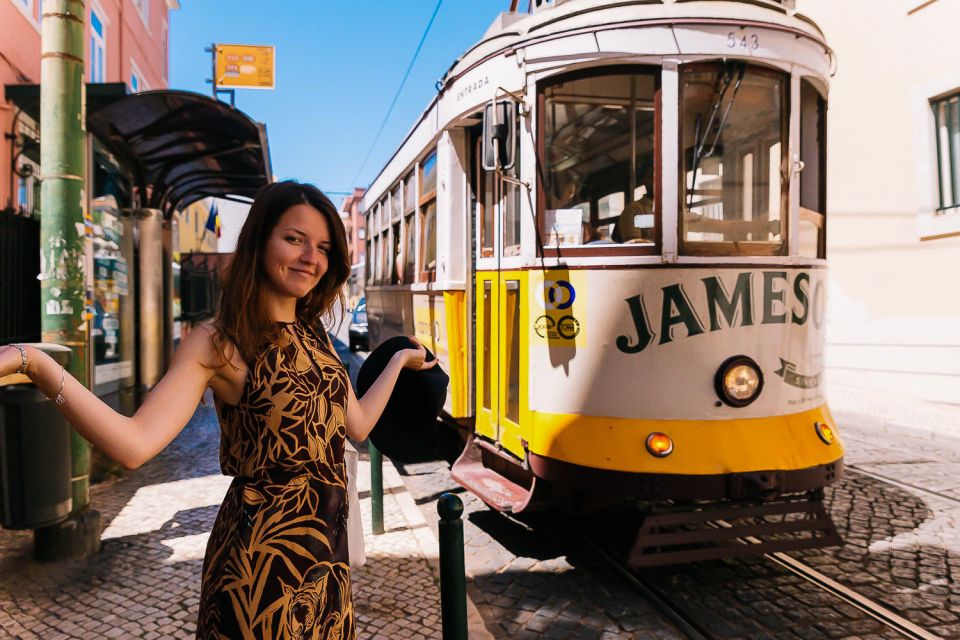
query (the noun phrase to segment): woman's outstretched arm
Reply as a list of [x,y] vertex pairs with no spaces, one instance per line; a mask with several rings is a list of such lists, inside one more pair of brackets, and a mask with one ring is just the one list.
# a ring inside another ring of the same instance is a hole
[[352,385],[348,385],[348,398],[346,422],[347,435],[357,441],[365,440],[379,419],[392,393],[400,372],[404,368],[415,370],[431,369],[440,362],[436,359],[426,362],[426,351],[422,344],[413,337],[408,337],[416,348],[402,350],[395,353],[381,374],[360,400],[353,391]]
[[[62,395],[67,401],[58,407],[65,417],[82,436],[126,468],[135,469],[160,452],[182,429],[189,420],[215,372],[202,363],[209,363],[212,341],[210,329],[198,328],[187,336],[177,351],[169,369],[132,418],[115,411],[68,373],[63,378]],[[61,366],[45,353],[27,345],[25,349],[28,361],[26,373],[46,397],[55,397],[60,386]],[[0,377],[16,372],[21,365],[21,355],[14,346],[0,347]]]

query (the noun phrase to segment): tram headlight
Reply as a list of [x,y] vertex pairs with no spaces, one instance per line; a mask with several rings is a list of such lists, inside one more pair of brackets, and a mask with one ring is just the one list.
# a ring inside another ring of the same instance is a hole
[[827,423],[815,422],[814,425],[816,433],[823,443],[830,446],[835,440],[835,435],[833,430]]
[[715,379],[715,386],[717,394],[724,403],[733,407],[745,407],[754,401],[759,395],[763,386],[763,377],[759,367],[750,357],[739,355],[728,359],[718,369]]
[[662,458],[668,456],[673,452],[674,446],[672,439],[666,434],[658,432],[654,432],[649,434],[646,440],[646,448],[651,455]]

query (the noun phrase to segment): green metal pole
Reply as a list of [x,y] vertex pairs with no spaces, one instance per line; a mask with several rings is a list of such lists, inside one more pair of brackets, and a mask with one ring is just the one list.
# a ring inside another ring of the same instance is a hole
[[371,468],[371,501],[372,523],[372,530],[375,535],[380,535],[384,533],[383,510],[383,486],[382,463],[382,455],[372,442],[368,441],[368,450]]
[[437,508],[440,518],[439,529],[440,580],[441,596],[442,640],[467,640],[466,578],[465,573],[463,523],[461,517],[464,509],[462,500],[453,493],[444,493],[439,498]]
[[[71,347],[70,373],[89,388],[89,308],[92,304],[92,247],[84,217],[87,208],[85,198],[86,152],[84,62],[84,33],[85,11],[83,0],[47,0],[43,4],[41,78],[41,320],[42,340]],[[89,499],[90,448],[87,442],[73,431],[71,441],[73,520],[82,519],[82,524],[57,525],[59,533],[51,531],[37,537],[38,555],[42,541],[58,549],[45,554],[49,557],[81,555],[99,546],[99,513],[94,523],[85,513]],[[93,526],[97,527],[95,545],[87,539]]]

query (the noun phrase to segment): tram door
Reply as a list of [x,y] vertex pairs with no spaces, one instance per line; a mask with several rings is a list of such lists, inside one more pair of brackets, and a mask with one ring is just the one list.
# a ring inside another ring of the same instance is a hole
[[499,442],[507,450],[522,458],[524,454],[520,436],[520,337],[521,280],[519,271],[504,271],[504,258],[519,254],[519,225],[513,222],[517,215],[514,190],[501,184],[494,172],[484,171],[480,160],[480,140],[475,138],[473,165],[474,192],[476,197],[475,289],[476,403],[476,432],[494,442]]

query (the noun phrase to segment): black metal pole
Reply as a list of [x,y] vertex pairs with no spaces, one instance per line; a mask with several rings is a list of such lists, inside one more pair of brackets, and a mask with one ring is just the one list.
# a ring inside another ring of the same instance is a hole
[[380,535],[384,533],[383,514],[383,486],[382,463],[382,455],[372,442],[368,442],[368,447],[371,469],[371,500],[372,522],[372,530],[375,535]]
[[463,502],[459,497],[451,493],[444,493],[439,498],[437,508],[440,517],[439,528],[440,576],[441,597],[442,640],[467,640],[466,579],[465,575],[463,523],[461,518],[463,511]]

